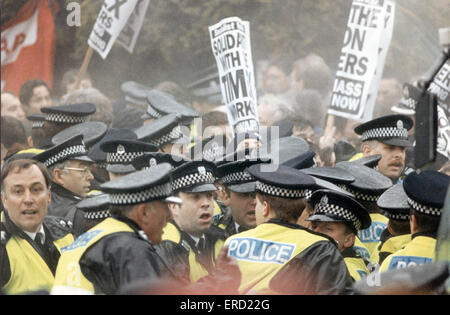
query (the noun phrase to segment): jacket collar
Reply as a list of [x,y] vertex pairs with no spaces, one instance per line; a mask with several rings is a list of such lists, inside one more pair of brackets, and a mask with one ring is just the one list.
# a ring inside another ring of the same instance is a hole
[[59,195],[63,197],[71,199],[75,201],[81,201],[83,198],[74,193],[60,185],[54,182],[52,182],[51,187],[51,192]]

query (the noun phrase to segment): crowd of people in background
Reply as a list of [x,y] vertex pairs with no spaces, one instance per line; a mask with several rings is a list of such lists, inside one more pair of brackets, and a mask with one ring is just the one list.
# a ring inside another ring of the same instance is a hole
[[[404,257],[415,257],[414,266],[434,261],[436,238],[450,178],[450,161],[440,154],[427,170],[417,171],[414,164],[414,107],[408,112],[397,110],[405,101],[403,83],[392,77],[382,78],[372,119],[365,123],[337,117],[330,128],[326,128],[327,111],[333,83],[332,70],[318,54],[311,54],[296,60],[280,57],[268,62],[258,78],[258,115],[261,131],[233,135],[226,106],[206,96],[198,97],[180,84],[168,80],[151,87],[130,80],[121,84],[122,99],[111,99],[86,72],[77,86],[78,69],[67,70],[60,83],[61,95],[56,95],[43,80],[33,79],[23,83],[18,96],[6,91],[1,92],[2,232],[0,291],[8,294],[25,293],[41,290],[58,294],[96,293],[241,294],[354,294],[353,284],[376,273],[400,268]],[[264,156],[258,153],[275,141],[277,149]],[[269,171],[263,170],[276,159],[278,168]],[[445,272],[436,265],[433,272]],[[377,132],[384,128],[394,133]],[[37,240],[42,231],[45,240]]]

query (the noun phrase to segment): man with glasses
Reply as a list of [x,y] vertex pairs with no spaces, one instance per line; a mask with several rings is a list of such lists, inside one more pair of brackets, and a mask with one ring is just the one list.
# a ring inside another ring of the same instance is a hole
[[[78,216],[75,215],[77,211],[75,205],[86,197],[90,190],[91,182],[94,179],[90,168],[94,162],[86,156],[87,152],[82,135],[77,135],[60,144],[53,147],[35,156],[34,159],[43,163],[50,171],[52,178],[51,191],[52,189],[52,199],[49,208],[49,214],[56,216],[63,217],[73,222]],[[82,219],[82,213],[80,213],[80,219]]]

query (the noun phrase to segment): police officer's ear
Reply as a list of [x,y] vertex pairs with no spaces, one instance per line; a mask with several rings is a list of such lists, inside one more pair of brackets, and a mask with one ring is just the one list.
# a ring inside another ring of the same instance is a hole
[[354,245],[355,239],[355,234],[353,233],[347,233],[344,239],[343,246],[345,248],[350,248]]
[[377,146],[375,141],[371,140],[373,141],[367,141],[363,142],[361,146],[361,150],[364,156],[368,156],[372,154],[372,153],[376,147]]

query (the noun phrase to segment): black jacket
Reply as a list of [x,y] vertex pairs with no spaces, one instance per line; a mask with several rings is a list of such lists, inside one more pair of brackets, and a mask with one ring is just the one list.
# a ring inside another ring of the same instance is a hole
[[81,258],[79,262],[82,273],[87,279],[93,283],[96,293],[113,294],[117,294],[124,288],[140,282],[144,279],[150,283],[153,279],[156,282],[164,278],[168,278],[172,277],[172,272],[156,252],[153,245],[147,239],[143,232],[135,222],[123,216],[114,216],[112,217],[127,224],[134,232],[119,232],[106,236],[88,248]]
[[204,235],[205,241],[205,246],[201,251],[196,248],[194,240],[187,233],[183,231],[173,222],[172,223],[180,234],[180,241],[176,243],[170,240],[163,240],[160,244],[156,245],[156,248],[167,264],[171,266],[176,273],[176,275],[184,281],[189,281],[190,275],[189,255],[190,251],[194,251],[197,262],[203,266],[210,274],[214,268],[214,263],[216,255],[216,251],[215,246],[218,241],[225,241],[228,235],[221,229],[213,225],[209,229]]
[[[270,287],[281,294],[339,294],[350,293],[350,289],[352,284],[352,280],[349,274],[343,257],[337,248],[334,241],[327,236],[320,233],[316,233],[308,230],[309,232],[326,237],[330,241],[320,241],[310,246],[288,262],[271,280]],[[299,229],[306,229],[298,225],[286,223],[278,220],[273,219],[268,222],[283,225],[290,228]]]
[[51,202],[49,206],[48,213],[50,215],[64,218],[72,222],[74,221],[76,210],[77,212],[75,205],[83,199],[60,185],[53,182],[51,185],[51,189],[52,195]]

